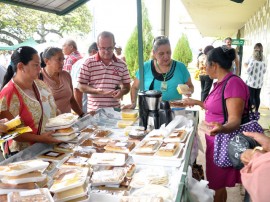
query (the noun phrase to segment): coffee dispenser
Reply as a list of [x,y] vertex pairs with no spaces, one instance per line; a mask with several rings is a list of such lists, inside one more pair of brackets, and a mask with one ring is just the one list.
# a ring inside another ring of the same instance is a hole
[[[139,99],[139,125],[144,126],[145,129],[159,129],[162,124],[166,122],[166,125],[172,120],[173,116],[173,112],[171,111],[169,103],[165,101],[161,101],[162,97],[162,95],[161,91],[153,90],[149,90],[147,91],[143,91],[138,93]],[[162,109],[159,108],[162,107]]]

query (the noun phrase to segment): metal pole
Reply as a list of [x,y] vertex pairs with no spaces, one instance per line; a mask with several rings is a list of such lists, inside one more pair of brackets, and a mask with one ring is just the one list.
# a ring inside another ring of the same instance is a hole
[[137,18],[138,36],[138,53],[139,67],[140,85],[140,91],[143,91],[144,89],[144,69],[143,48],[143,44],[142,27],[142,9],[141,0],[137,0]]

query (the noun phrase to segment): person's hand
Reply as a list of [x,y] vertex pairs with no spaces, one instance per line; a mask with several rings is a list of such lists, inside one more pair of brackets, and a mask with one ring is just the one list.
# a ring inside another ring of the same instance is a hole
[[122,94],[121,90],[114,90],[113,94],[112,92],[112,97],[118,99],[122,98],[123,94]]
[[244,165],[247,165],[250,161],[252,158],[254,154],[253,150],[252,149],[248,149],[246,150],[241,154],[240,159]]
[[55,139],[52,135],[54,132],[55,131],[48,131],[50,132],[46,132],[41,134],[43,144],[44,143],[49,143],[47,144],[54,143],[60,143],[63,141]]
[[8,119],[1,119],[0,122],[0,135],[2,135],[2,133],[6,133],[8,128],[4,123],[8,121]]
[[207,122],[203,120],[203,121],[200,122],[198,126],[199,131],[200,131],[206,134],[210,134],[210,132],[213,128],[213,126]]
[[135,109],[136,105],[136,103],[131,103],[133,104],[124,105],[120,108],[122,109]]
[[222,132],[222,131],[224,127],[221,123],[216,122],[212,122],[208,124],[208,127],[212,127],[212,128],[209,132],[210,135],[213,136],[217,135],[218,133]]
[[262,146],[263,150],[268,151],[270,151],[270,137],[267,136],[261,133],[253,132],[243,132],[243,134],[249,137],[253,138]]
[[186,93],[183,93],[183,95],[189,98],[191,97],[192,93],[190,92]]
[[182,102],[185,106],[194,107],[192,106],[196,105],[196,100],[195,100],[191,98],[186,98],[182,100]]

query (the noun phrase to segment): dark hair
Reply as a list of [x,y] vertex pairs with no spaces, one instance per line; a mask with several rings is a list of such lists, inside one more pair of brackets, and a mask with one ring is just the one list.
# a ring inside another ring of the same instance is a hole
[[211,45],[209,45],[205,47],[203,52],[206,56],[207,54],[210,50],[214,49],[215,48]]
[[261,43],[257,43],[254,45],[254,49],[257,48],[258,48],[263,51],[263,47]]
[[47,67],[46,66],[46,64],[43,58],[43,52],[40,53],[41,64],[41,68]]
[[62,49],[57,47],[49,47],[45,49],[42,55],[43,59],[49,59],[54,56],[59,52],[62,52]]
[[219,64],[221,68],[229,70],[232,66],[232,62],[235,58],[236,57],[235,50],[233,49],[229,49],[225,46],[223,46],[221,47],[215,48],[209,51],[207,55],[207,61],[211,66],[212,62],[214,62]]
[[98,51],[97,43],[95,42],[94,42],[89,46],[88,51],[89,55],[93,50]]
[[159,36],[155,38],[153,42],[153,50],[156,51],[157,51],[158,48],[162,45],[166,45],[166,44],[170,45],[170,42],[167,36]]
[[4,77],[3,81],[2,88],[8,83],[17,71],[17,66],[20,62],[26,65],[33,59],[33,55],[38,53],[34,48],[27,46],[23,46],[16,49],[11,56],[11,61],[7,69],[7,71]]

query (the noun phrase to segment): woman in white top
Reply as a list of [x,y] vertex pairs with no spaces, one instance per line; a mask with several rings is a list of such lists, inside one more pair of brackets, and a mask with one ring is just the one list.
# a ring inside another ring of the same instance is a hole
[[266,71],[266,64],[264,60],[263,53],[263,47],[261,43],[256,43],[258,44],[255,44],[252,57],[245,63],[247,70],[248,77],[246,81],[247,86],[248,84],[250,94],[250,98],[251,104],[255,107],[256,111],[258,111],[260,104],[260,94],[263,83],[263,77]]

